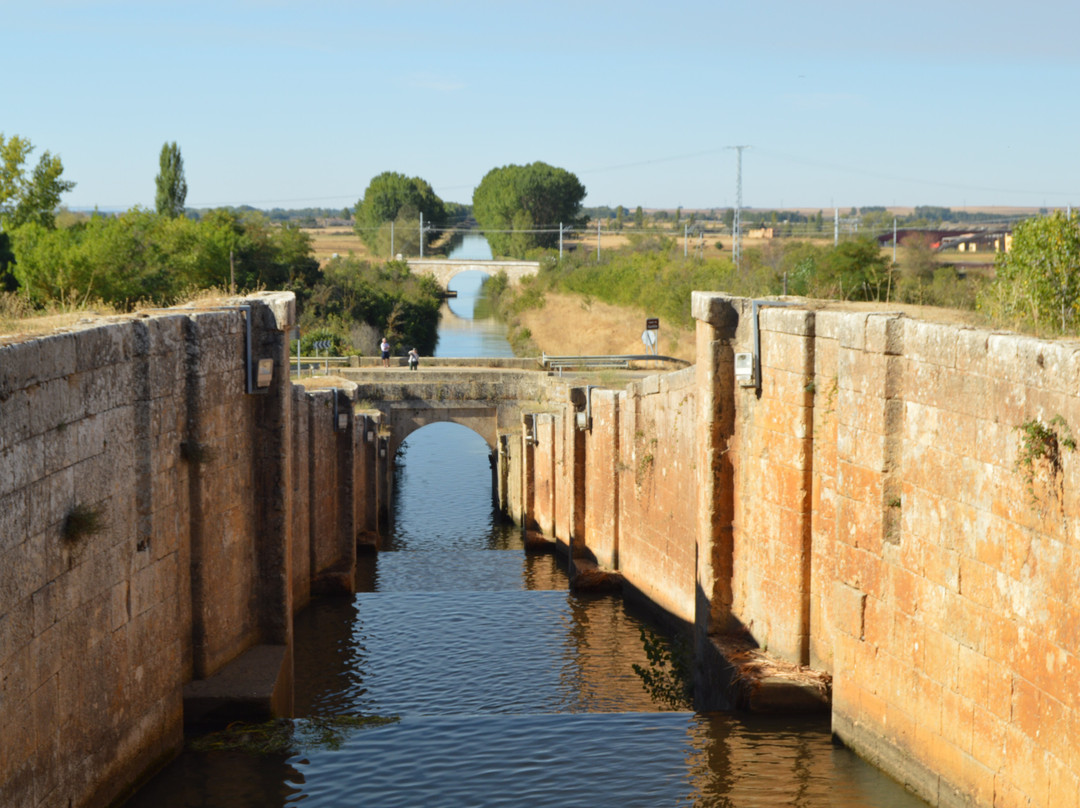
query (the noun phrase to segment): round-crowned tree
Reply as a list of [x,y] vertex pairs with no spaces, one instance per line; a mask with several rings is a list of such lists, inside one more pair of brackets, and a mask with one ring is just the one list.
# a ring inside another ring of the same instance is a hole
[[[585,220],[580,209],[587,190],[573,173],[541,162],[535,162],[526,166],[511,165],[490,170],[473,193],[473,215],[484,231],[495,254],[521,257],[530,248],[558,246],[558,227],[584,226]],[[529,223],[528,232],[522,226]]]

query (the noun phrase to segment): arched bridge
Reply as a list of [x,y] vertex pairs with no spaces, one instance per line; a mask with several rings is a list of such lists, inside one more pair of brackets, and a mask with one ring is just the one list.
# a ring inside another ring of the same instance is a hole
[[409,259],[408,264],[412,272],[433,276],[445,289],[453,277],[463,272],[472,271],[479,271],[493,277],[500,272],[505,272],[511,284],[518,284],[523,277],[536,275],[539,271],[539,262],[529,261],[451,259]]
[[522,407],[547,401],[557,387],[546,374],[514,368],[425,368],[422,373],[396,368],[386,369],[376,368],[344,373],[357,384],[356,397],[362,409],[377,410],[381,414],[382,434],[388,441],[387,449],[391,456],[411,433],[431,423],[452,422],[467,426],[485,439],[492,451],[499,449],[499,435],[520,432]]

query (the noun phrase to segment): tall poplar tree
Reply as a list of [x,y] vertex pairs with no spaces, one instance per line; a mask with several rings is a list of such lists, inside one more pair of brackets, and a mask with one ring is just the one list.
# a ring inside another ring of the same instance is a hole
[[156,191],[155,202],[157,212],[171,218],[178,218],[184,214],[187,186],[180,149],[175,142],[163,144],[160,156],[160,171],[156,178]]

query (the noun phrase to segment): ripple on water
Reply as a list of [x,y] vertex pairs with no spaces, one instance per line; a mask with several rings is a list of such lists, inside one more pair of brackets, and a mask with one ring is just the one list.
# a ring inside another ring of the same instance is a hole
[[376,592],[357,595],[350,639],[337,643],[336,675],[322,682],[321,692],[309,695],[312,712],[369,712],[381,714],[445,714],[648,711],[658,709],[631,666],[648,663],[639,637],[640,621],[627,612],[620,598],[581,598],[561,591],[440,592]]
[[698,716],[688,713],[640,713],[506,716],[432,716],[404,718],[399,724],[356,732],[338,751],[316,750],[290,760],[296,771],[289,804],[302,804],[307,808],[348,805],[407,806],[646,806],[724,806],[730,808],[771,808],[782,805],[828,808],[911,808],[922,804],[896,784],[872,770],[867,777],[850,777],[852,765],[865,767],[851,753],[832,745],[827,724],[794,728],[771,722],[745,722],[729,716]]
[[429,592],[477,591],[503,591],[548,589],[567,590],[568,579],[559,559],[552,555],[526,555],[523,550],[490,551],[484,550],[462,550],[454,552],[386,552],[361,560],[372,569],[368,576],[372,583],[367,589],[381,592],[400,591]]

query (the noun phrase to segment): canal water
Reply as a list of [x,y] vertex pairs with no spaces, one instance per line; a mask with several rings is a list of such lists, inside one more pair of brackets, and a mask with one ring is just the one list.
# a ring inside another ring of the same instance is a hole
[[615,596],[581,596],[571,593],[559,558],[524,553],[520,530],[501,522],[492,508],[487,443],[476,434],[455,424],[432,424],[410,435],[398,463],[392,532],[382,553],[363,560],[357,596],[317,600],[297,617],[295,659],[297,716],[360,714],[397,717],[393,723],[350,730],[333,743],[303,745],[287,755],[257,756],[237,752],[185,753],[129,802],[130,808],[174,808],[466,806],[675,806],[849,808],[915,808],[924,804],[832,740],[827,720],[795,720],[666,710],[646,693],[633,665],[648,666],[640,635],[643,619]]

